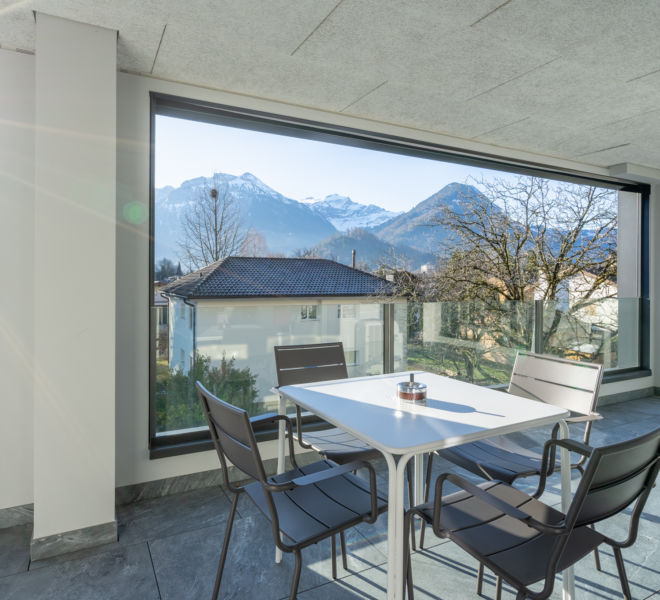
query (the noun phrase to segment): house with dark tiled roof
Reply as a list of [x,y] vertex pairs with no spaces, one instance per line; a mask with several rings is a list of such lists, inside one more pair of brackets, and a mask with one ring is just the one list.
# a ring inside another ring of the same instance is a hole
[[247,367],[258,376],[257,383],[263,397],[267,396],[275,380],[273,345],[312,343],[339,340],[343,342],[350,375],[355,376],[383,372],[383,304],[395,304],[395,367],[405,368],[406,299],[395,296],[395,286],[387,280],[328,259],[247,257],[228,257],[182,277],[159,290],[169,301],[170,346],[169,351],[169,367],[187,372],[196,353],[211,357],[212,362],[219,362],[223,356],[234,358],[237,368]]

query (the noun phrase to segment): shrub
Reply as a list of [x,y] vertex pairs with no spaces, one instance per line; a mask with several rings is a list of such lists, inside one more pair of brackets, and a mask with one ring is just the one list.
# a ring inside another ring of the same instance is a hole
[[257,401],[258,393],[256,386],[257,376],[252,374],[248,367],[242,369],[236,368],[234,358],[227,360],[224,354],[218,366],[211,366],[211,357],[197,354],[192,368],[186,374],[178,369],[159,369],[156,380],[156,431],[161,432],[202,426],[206,424],[201,404],[195,388],[195,382],[199,381],[214,395],[236,406],[246,410],[252,415],[258,412],[259,405]]

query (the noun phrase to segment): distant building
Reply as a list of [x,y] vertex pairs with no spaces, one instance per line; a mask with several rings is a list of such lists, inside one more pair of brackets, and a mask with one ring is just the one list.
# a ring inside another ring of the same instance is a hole
[[401,305],[395,312],[395,368],[406,369],[406,299],[393,297],[394,286],[384,279],[327,259],[229,257],[180,278],[162,288],[161,292],[169,299],[169,367],[188,372],[196,353],[211,357],[213,365],[219,363],[223,357],[234,358],[237,369],[247,367],[258,376],[257,383],[263,398],[267,396],[275,381],[273,346],[339,340],[343,342],[350,375],[364,375],[383,372],[383,300]]
[[156,360],[162,360],[168,358],[168,343],[169,331],[168,324],[169,314],[167,297],[163,296],[160,292],[163,286],[161,283],[157,282],[154,285],[154,301],[153,305],[156,313]]

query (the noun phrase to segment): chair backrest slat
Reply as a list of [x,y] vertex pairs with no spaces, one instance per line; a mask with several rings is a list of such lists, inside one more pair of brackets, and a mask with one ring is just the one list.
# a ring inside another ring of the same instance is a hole
[[509,386],[509,393],[528,398],[535,399],[581,414],[589,414],[594,412],[602,375],[602,365],[580,362],[520,351],[517,355]]
[[645,435],[630,441],[596,449],[590,459],[575,496],[578,511],[575,516],[577,525],[596,522],[615,514],[633,502],[653,484],[651,477],[652,473],[657,471],[658,460],[660,460],[660,428]]
[[259,481],[265,482],[265,474],[259,451],[249,419],[247,412],[216,397],[207,390],[198,381],[197,389],[205,411],[210,432],[223,467],[226,471],[226,459],[248,476]]
[[274,347],[278,386],[297,384],[348,378],[342,342],[333,342],[329,343]]

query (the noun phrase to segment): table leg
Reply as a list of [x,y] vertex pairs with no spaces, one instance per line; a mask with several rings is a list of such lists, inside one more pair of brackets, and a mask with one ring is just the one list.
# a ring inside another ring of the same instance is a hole
[[402,600],[405,581],[404,567],[403,563],[404,557],[404,545],[406,541],[404,537],[404,487],[406,483],[405,467],[412,455],[403,455],[397,462],[392,455],[385,454],[388,470],[388,575],[387,596],[388,600]]
[[[424,454],[414,455],[413,474],[413,498],[409,498],[410,507],[422,504],[424,497],[424,483],[425,479],[424,474]],[[417,519],[416,517],[411,524],[413,535],[415,535]]]
[[[560,451],[561,477],[562,512],[566,513],[571,502],[571,479],[570,452],[562,448]],[[562,587],[563,595],[563,600],[572,600],[575,596],[574,568],[572,566],[563,571],[563,583]],[[560,431],[560,438],[563,439],[570,437],[567,422],[563,419],[559,421]]]
[[[285,425],[284,421],[280,421],[278,425],[278,449],[277,472],[279,474],[285,472]],[[282,415],[286,415],[286,402],[282,395],[280,395],[278,405],[278,414]],[[280,563],[282,559],[282,551],[276,547],[275,552],[275,562]]]
[[424,454],[420,454],[414,456],[414,504],[411,500],[411,506],[415,506],[423,503],[424,495]]

